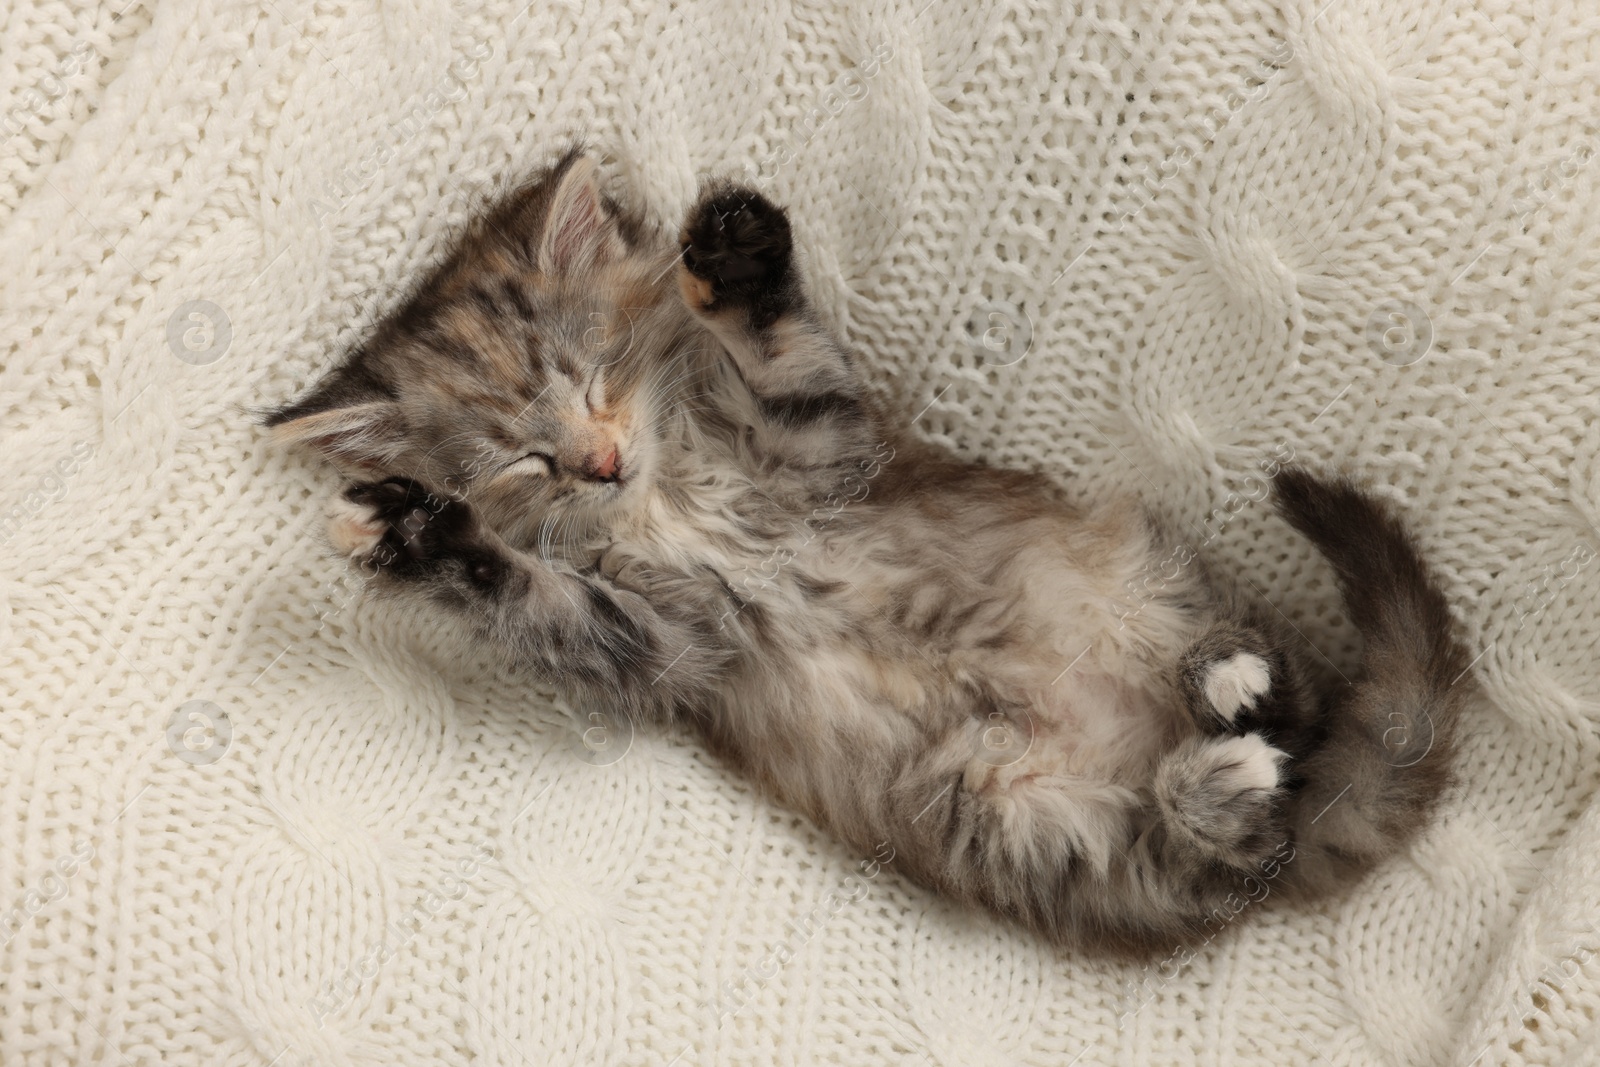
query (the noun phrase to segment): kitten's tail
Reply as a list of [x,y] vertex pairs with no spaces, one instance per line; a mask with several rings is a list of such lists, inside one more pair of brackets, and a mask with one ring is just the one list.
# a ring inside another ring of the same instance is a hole
[[1328,738],[1300,767],[1306,783],[1291,817],[1296,851],[1291,881],[1308,890],[1324,890],[1361,874],[1402,847],[1426,822],[1430,811],[1449,782],[1458,722],[1466,697],[1469,655],[1456,638],[1446,600],[1405,527],[1389,507],[1345,477],[1328,478],[1287,467],[1274,480],[1277,509],[1324,554],[1335,570],[1347,612],[1364,638],[1361,676],[1334,696],[1327,715]]

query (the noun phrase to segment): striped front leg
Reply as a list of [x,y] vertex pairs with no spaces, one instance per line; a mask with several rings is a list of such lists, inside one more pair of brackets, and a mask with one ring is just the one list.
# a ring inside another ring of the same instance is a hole
[[592,695],[639,719],[701,703],[730,654],[717,620],[686,595],[664,602],[665,609],[595,571],[581,572],[509,546],[479,520],[469,506],[402,478],[353,486],[332,506],[329,539],[375,581],[378,591],[426,598],[453,610],[469,629],[499,646],[511,661],[561,681],[569,691]]
[[677,280],[686,305],[725,346],[751,395],[751,421],[768,450],[810,467],[855,454],[873,433],[867,401],[849,355],[811,310],[795,259],[791,230],[785,211],[755,191],[721,183],[706,190],[688,216],[681,238],[682,257]]

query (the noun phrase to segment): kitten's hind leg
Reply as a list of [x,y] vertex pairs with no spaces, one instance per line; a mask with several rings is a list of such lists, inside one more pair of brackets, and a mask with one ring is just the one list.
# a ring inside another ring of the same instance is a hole
[[903,869],[959,898],[982,900],[1001,914],[1019,918],[1050,936],[1146,953],[1179,946],[1205,932],[1207,919],[1250,874],[1256,874],[1288,839],[1284,811],[1286,754],[1255,733],[1239,737],[1194,737],[1166,755],[1159,765],[1154,791],[1112,780],[1083,777],[1053,766],[1047,752],[1033,748],[1018,762],[999,768],[971,755],[976,739],[973,727],[963,727],[904,767],[887,790],[874,782],[869,802],[885,798],[892,807],[885,833]]
[[726,183],[709,186],[686,219],[681,238],[682,256],[678,277],[680,293],[691,312],[724,344],[752,395],[755,419],[770,448],[794,453],[809,464],[864,442],[871,431],[864,392],[847,352],[810,308],[796,258],[787,212],[756,191]]
[[1287,837],[1283,819],[1284,767],[1289,755],[1270,745],[1260,733],[1247,733],[1241,736],[1218,738],[1193,738],[1164,757],[1156,772],[1155,793],[1164,820],[1175,841],[1204,858],[1241,868],[1252,867]]

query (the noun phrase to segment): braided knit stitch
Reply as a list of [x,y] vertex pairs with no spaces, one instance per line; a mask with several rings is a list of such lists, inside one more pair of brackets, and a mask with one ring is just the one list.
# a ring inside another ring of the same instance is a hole
[[[0,66],[0,455],[0,1063],[11,1064],[1127,1064],[1571,1064],[1600,1050],[1600,674],[1600,128],[1600,11],[1581,3],[1337,0],[811,3],[440,3],[12,0],[0,16],[7,58]],[[614,194],[674,226],[704,174],[743,175],[792,208],[816,303],[847,333],[885,402],[964,454],[1032,469],[1077,495],[1132,488],[1265,593],[1342,672],[1356,659],[1327,570],[1260,502],[1260,467],[1286,454],[1367,474],[1408,513],[1477,654],[1458,790],[1414,849],[1349,895],[1296,911],[1268,901],[1146,971],[1051,951],[1017,930],[941,902],[763,799],[683,736],[600,730],[535,686],[439,647],[426,618],[371,599],[317,541],[332,470],[268,447],[250,412],[293,396],[395,301],[479,204],[582,132],[603,156]]]

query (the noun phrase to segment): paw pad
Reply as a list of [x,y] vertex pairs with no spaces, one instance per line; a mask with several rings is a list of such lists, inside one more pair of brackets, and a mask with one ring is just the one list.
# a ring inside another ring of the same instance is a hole
[[785,212],[758,192],[736,187],[724,187],[706,196],[691,212],[681,238],[683,265],[688,276],[701,284],[693,289],[703,307],[722,300],[747,301],[786,283],[792,254],[792,234]]
[[370,555],[386,548],[384,565],[421,562],[459,553],[472,539],[473,519],[469,510],[458,502],[432,494],[417,483],[402,479],[391,479],[383,482],[354,486],[347,490],[342,501],[329,506],[339,517],[340,529],[334,533],[335,544],[350,543],[353,550]]

